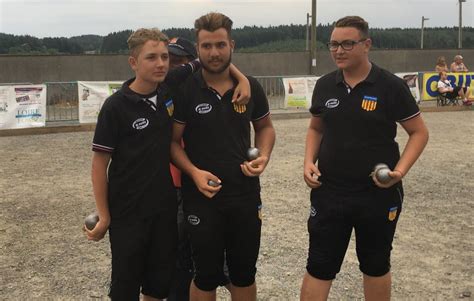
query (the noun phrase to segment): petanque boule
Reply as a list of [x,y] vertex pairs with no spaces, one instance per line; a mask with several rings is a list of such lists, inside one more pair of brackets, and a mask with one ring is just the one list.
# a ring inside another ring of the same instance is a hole
[[220,186],[221,184],[215,181],[211,180],[209,180],[208,183],[209,186],[216,187]]
[[390,170],[391,171],[387,164],[382,163],[378,163],[374,168],[374,171],[376,179],[381,183],[384,184],[389,182],[392,178],[389,174]]
[[260,152],[258,148],[252,147],[247,150],[247,157],[249,161],[250,161],[254,160],[260,156]]
[[99,221],[99,217],[97,213],[95,212],[93,212],[86,217],[84,222],[85,226],[88,230],[93,230],[98,222]]

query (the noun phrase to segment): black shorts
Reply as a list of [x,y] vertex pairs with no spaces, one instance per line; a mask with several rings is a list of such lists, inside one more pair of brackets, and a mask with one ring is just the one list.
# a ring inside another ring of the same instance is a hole
[[307,264],[307,270],[310,275],[321,280],[332,280],[340,270],[350,239],[353,227],[355,229],[356,241],[356,250],[360,269],[364,274],[375,277],[385,275],[390,269],[390,255],[397,222],[402,208],[403,192],[401,184],[387,189],[373,187],[368,192],[357,195],[342,195],[328,189],[324,185],[317,189],[313,189],[311,193],[311,205],[310,216],[308,220],[308,228],[310,239],[309,253]]
[[455,86],[457,87],[454,87],[452,92],[448,92],[446,93],[446,97],[450,99],[454,99],[458,97],[459,95],[459,91],[462,89],[464,92],[465,94],[467,91],[467,87]]
[[195,266],[195,274],[194,283],[200,290],[211,291],[222,284],[223,278],[224,255],[228,266],[230,278],[232,285],[240,287],[250,286],[255,282],[256,266],[260,244],[261,226],[261,202],[259,194],[249,196],[220,199],[208,199],[204,197],[184,200],[184,210],[187,221],[187,228],[191,237],[192,253]]
[[112,226],[109,230],[112,258],[112,276],[109,296],[114,300],[139,300],[140,292],[151,297],[162,299],[167,297],[173,280],[176,262],[177,229],[176,210],[169,210],[132,224]]

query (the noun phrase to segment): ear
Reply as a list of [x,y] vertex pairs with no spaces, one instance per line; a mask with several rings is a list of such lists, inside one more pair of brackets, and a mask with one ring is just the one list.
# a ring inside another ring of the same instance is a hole
[[235,47],[235,40],[231,40],[230,43],[231,52],[233,52]]
[[134,57],[133,56],[129,56],[128,61],[128,62],[130,66],[133,71],[136,71],[138,67],[137,64],[137,59]]
[[372,45],[372,41],[369,37],[365,42],[366,50],[367,52],[371,49]]

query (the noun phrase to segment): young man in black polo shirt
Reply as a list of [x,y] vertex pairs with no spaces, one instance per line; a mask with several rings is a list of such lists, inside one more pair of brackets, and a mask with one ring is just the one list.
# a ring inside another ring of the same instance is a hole
[[[368,57],[371,41],[368,35],[368,24],[361,17],[349,16],[337,21],[328,46],[338,70],[324,76],[317,81],[313,94],[311,110],[312,116],[307,134],[304,167],[304,179],[311,190],[311,209],[308,224],[310,242],[306,273],[301,290],[301,300],[326,300],[333,280],[340,268],[354,227],[356,235],[356,249],[364,281],[365,300],[389,300],[391,291],[390,254],[396,225],[402,206],[403,191],[401,181],[423,151],[428,139],[428,133],[417,106],[407,86],[401,79],[371,63]],[[369,175],[377,163],[387,163],[392,170],[389,174],[391,178],[388,183],[381,183]],[[398,122],[410,136],[401,157],[395,139]]]
[[99,241],[109,229],[112,258],[112,278],[109,296],[114,300],[139,300],[140,288],[145,300],[156,300],[166,298],[170,288],[175,268],[177,230],[176,211],[177,207],[176,194],[171,178],[169,166],[172,117],[174,106],[169,87],[180,83],[186,79],[199,64],[194,61],[168,74],[169,60],[167,37],[157,29],[139,29],[131,35],[128,41],[130,52],[129,63],[136,76],[123,84],[122,88],[106,100],[100,111],[93,142],[92,180],[97,209],[100,219],[93,231],[86,230],[88,240]]
[[[176,106],[172,143],[172,159],[183,172],[184,211],[188,223],[196,272],[191,288],[190,300],[216,300],[216,291],[222,272],[225,251],[232,287],[231,293],[232,299],[250,301],[256,299],[255,275],[260,239],[261,226],[260,211],[261,207],[259,177],[267,165],[274,144],[275,134],[269,115],[268,103],[263,89],[254,78],[249,77],[251,88],[251,99],[247,105],[236,105],[231,102],[231,95],[236,82],[229,73],[229,66],[234,45],[231,36],[232,21],[227,17],[219,13],[209,13],[196,20],[195,27],[197,37],[198,53],[202,68],[201,72],[197,72],[183,84]],[[255,146],[260,148],[261,156],[249,163],[246,157],[246,152],[250,145],[250,121],[255,129]],[[180,145],[183,137],[185,149]]]

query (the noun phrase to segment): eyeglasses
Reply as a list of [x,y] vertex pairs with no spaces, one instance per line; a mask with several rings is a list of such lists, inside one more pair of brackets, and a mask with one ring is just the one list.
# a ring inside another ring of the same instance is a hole
[[357,41],[351,40],[345,40],[340,43],[336,41],[331,41],[327,43],[327,46],[330,51],[334,52],[338,50],[339,46],[341,46],[343,50],[349,51],[353,49],[354,47],[354,45],[358,44],[367,40],[368,39],[362,39]]

